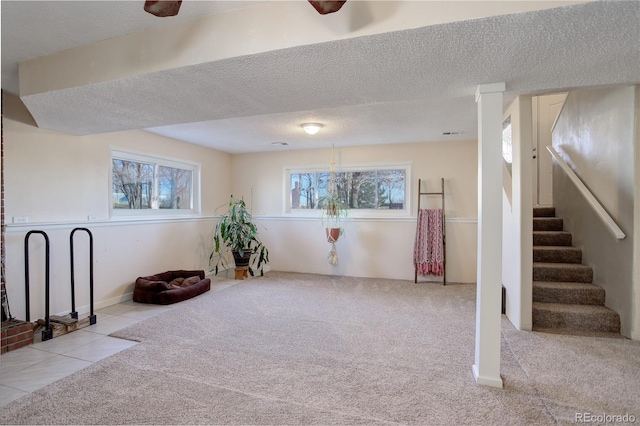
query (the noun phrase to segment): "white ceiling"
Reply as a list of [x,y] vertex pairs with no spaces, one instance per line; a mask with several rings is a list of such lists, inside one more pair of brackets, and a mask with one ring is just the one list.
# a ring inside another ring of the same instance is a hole
[[[454,16],[444,23],[416,26],[414,21],[404,29],[362,32],[389,18],[377,12],[387,10],[399,22],[405,22],[399,2],[388,4],[386,10],[370,3],[351,0],[336,15],[356,12],[361,19],[369,11],[368,20],[360,20],[352,34],[337,31],[334,39],[235,55],[126,76],[79,84],[54,90],[41,90],[21,96],[40,127],[81,135],[143,128],[163,135],[233,153],[340,146],[475,139],[477,125],[475,93],[478,84],[506,82],[505,103],[519,94],[541,94],[581,87],[640,83],[640,1],[594,2],[527,12],[460,20]],[[270,7],[263,2],[197,1],[185,0],[177,18],[157,18],[142,11],[143,1],[47,1],[2,1],[2,89],[19,95],[17,63],[95,42],[217,13],[225,19],[240,19],[252,9]],[[302,30],[326,21],[305,2],[279,4],[278,9],[309,7]],[[326,125],[317,136],[304,135],[299,124],[313,120]],[[294,25],[285,16],[276,26]],[[427,2],[427,6],[447,8],[445,3]],[[442,132],[463,132],[457,136],[443,136]],[[487,7],[489,2],[474,2]]]

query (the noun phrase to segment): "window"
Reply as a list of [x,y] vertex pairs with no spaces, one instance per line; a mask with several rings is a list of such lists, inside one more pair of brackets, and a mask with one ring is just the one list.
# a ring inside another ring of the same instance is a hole
[[[407,177],[409,173],[409,166],[404,165],[400,166],[391,166],[349,167],[335,173],[335,183],[338,194],[343,203],[352,210],[367,211],[399,210],[407,212]],[[330,184],[330,174],[328,170],[287,170],[288,207],[290,212],[318,209],[318,200],[327,194]]]
[[199,213],[199,184],[200,166],[196,164],[118,150],[112,150],[111,179],[111,207],[114,215],[131,215],[190,214]]
[[513,152],[512,143],[512,133],[511,118],[510,116],[503,122],[502,143],[502,152],[504,160],[508,165],[512,165],[512,150]]

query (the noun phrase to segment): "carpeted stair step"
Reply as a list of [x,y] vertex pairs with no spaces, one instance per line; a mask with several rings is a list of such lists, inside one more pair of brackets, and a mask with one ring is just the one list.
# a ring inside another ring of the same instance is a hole
[[609,332],[586,331],[584,330],[557,329],[555,329],[538,327],[534,326],[531,331],[546,333],[550,334],[567,335],[577,336],[592,337],[606,338],[617,339],[627,339],[619,333]]
[[598,286],[590,283],[560,282],[533,281],[533,302],[571,304],[594,305],[599,305],[603,306],[605,302],[605,290]]
[[533,281],[540,281],[573,282],[592,283],[593,279],[593,271],[591,267],[581,264],[555,263],[551,263],[533,262]]
[[620,333],[620,322],[619,315],[614,311],[603,306],[583,305],[551,303],[533,302],[533,324],[536,329],[561,329],[585,331]]
[[533,231],[533,246],[572,246],[572,235],[570,232],[562,231]]
[[533,212],[533,217],[555,217],[555,208],[553,207],[534,207]]
[[563,219],[554,217],[541,217],[539,218],[533,218],[533,231],[563,231]]
[[560,263],[582,263],[582,250],[577,248],[565,246],[533,246],[533,262]]

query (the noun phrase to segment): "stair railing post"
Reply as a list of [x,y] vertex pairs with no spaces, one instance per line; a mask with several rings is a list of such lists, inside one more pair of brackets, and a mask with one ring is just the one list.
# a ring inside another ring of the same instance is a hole
[[501,388],[503,384],[500,373],[501,330],[500,298],[502,271],[502,118],[503,111],[502,104],[505,83],[479,85],[476,94],[476,100],[478,108],[478,232],[476,316],[475,362],[472,369],[477,384]]

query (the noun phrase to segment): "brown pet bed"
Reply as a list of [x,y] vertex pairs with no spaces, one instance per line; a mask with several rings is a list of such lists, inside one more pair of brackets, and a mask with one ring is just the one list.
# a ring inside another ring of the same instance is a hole
[[137,278],[133,294],[133,301],[141,303],[145,303],[166,305],[176,303],[196,296],[210,290],[210,279],[205,277],[204,270],[178,270],[174,271],[169,271],[146,277],[141,277]]

